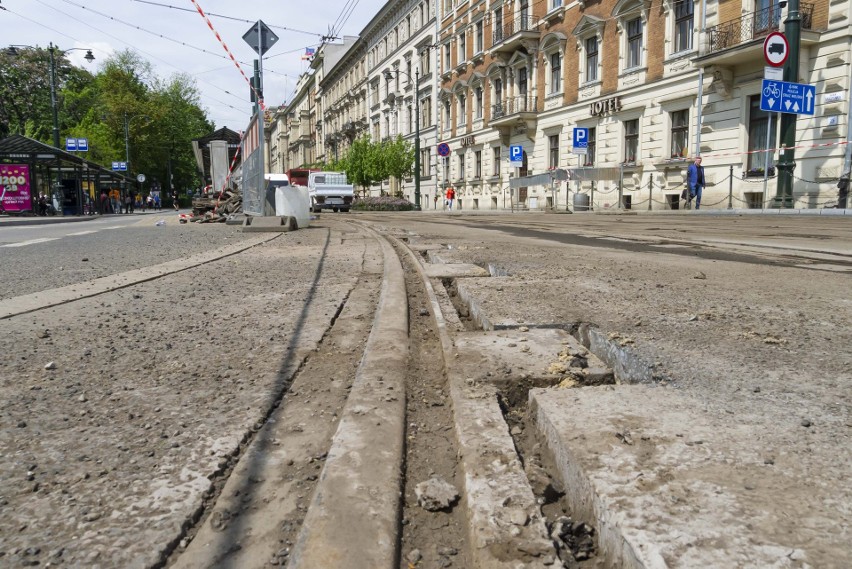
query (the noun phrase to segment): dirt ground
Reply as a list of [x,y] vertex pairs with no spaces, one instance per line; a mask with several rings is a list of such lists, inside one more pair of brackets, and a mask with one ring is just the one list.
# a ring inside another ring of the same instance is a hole
[[[849,453],[842,450],[852,431],[852,360],[848,348],[852,339],[852,304],[849,293],[851,252],[849,226],[834,224],[816,230],[819,220],[810,219],[811,233],[838,233],[821,248],[818,239],[807,239],[808,260],[792,259],[784,249],[791,247],[790,236],[800,228],[778,230],[778,222],[760,222],[752,235],[736,235],[741,219],[717,220],[712,232],[693,225],[691,234],[678,234],[679,244],[657,239],[664,247],[647,247],[641,242],[660,234],[661,220],[624,219],[595,227],[561,226],[546,220],[534,219],[536,232],[515,219],[505,228],[496,220],[434,218],[434,223],[404,224],[425,242],[444,243],[448,248],[440,254],[449,262],[463,262],[495,267],[508,276],[465,280],[464,284],[493,321],[534,326],[569,326],[584,322],[593,323],[654,366],[655,375],[667,387],[694,400],[715,423],[740,430],[742,436],[717,452],[747,451],[753,461],[772,466],[766,480],[783,480],[784,491],[769,483],[751,488],[754,524],[764,524],[760,531],[809,549],[808,560],[815,566],[842,566],[841,559],[852,560],[850,541],[852,491],[846,482],[852,473]],[[742,254],[742,247],[704,243],[724,240],[752,246],[756,240],[772,241],[774,234],[779,241],[775,248],[764,246],[758,254]],[[590,235],[582,244],[564,245],[557,236],[570,233]],[[723,469],[708,476],[724,486],[732,473]],[[759,516],[761,504],[778,515]],[[823,269],[824,259],[831,258],[832,270]]]
[[0,566],[55,565],[95,567],[148,567],[160,564],[198,512],[216,474],[225,469],[243,441],[264,420],[304,355],[316,346],[362,269],[364,247],[347,241],[345,232],[320,227],[288,234],[242,254],[122,290],[4,321],[0,352],[12,355],[0,361],[0,484]]

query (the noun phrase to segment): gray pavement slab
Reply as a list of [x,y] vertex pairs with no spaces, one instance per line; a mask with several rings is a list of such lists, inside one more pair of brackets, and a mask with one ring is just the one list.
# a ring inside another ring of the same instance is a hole
[[485,269],[475,264],[463,263],[453,263],[451,264],[430,264],[425,266],[426,275],[431,278],[451,278],[474,277],[479,277],[488,276],[489,272]]
[[848,528],[837,525],[821,497],[796,492],[812,483],[793,457],[782,451],[776,456],[753,443],[769,425],[743,424],[725,412],[708,408],[704,403],[665,387],[610,386],[578,389],[535,389],[530,392],[530,411],[544,440],[554,455],[574,513],[596,520],[602,555],[615,566],[652,568],[677,567],[850,567],[852,556],[848,546]]

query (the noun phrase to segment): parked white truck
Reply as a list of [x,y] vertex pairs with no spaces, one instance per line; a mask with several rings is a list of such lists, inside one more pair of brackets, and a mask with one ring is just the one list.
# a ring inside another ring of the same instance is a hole
[[323,209],[335,211],[348,212],[354,199],[354,187],[347,182],[346,174],[342,172],[330,172],[320,171],[309,173],[308,182],[308,190],[311,201],[311,212],[318,213]]

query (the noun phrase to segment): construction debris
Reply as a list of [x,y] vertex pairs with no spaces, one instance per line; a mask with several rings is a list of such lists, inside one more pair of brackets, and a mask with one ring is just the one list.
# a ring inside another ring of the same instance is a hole
[[199,197],[193,199],[193,214],[189,221],[200,223],[225,223],[229,217],[242,211],[242,195],[240,191],[235,189],[228,189],[217,195]]

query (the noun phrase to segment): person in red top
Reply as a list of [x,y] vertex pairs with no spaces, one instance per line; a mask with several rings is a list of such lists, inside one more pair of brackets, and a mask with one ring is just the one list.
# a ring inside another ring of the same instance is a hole
[[447,205],[449,210],[452,210],[455,196],[455,192],[453,188],[449,187],[446,192],[446,199]]

